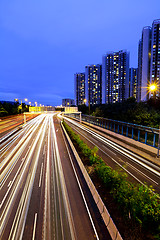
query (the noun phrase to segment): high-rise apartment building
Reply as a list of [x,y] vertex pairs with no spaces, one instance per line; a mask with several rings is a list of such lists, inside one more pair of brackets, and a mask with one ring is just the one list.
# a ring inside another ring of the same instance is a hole
[[122,50],[118,52],[110,52],[105,55],[102,60],[102,83],[103,81],[102,90],[102,103],[109,103],[122,102],[129,97],[129,54],[126,50]]
[[75,95],[75,103],[77,106],[80,105],[84,104],[85,94],[85,73],[76,73],[74,76],[74,83],[75,91],[74,89]]
[[86,104],[88,105],[101,104],[102,102],[102,65],[96,64],[98,65],[89,65],[85,67],[85,88]]
[[142,37],[139,42],[138,53],[138,76],[137,83],[138,81],[137,88],[137,101],[147,101],[149,97],[148,84],[149,86],[150,80],[150,67],[151,49],[151,27],[144,27],[142,31]]
[[129,68],[129,97],[134,97],[137,101],[137,73],[138,69],[136,68]]
[[71,107],[69,106],[75,105],[75,103],[74,99],[66,98],[68,99],[62,99],[62,106],[65,107]]
[[156,84],[158,88],[155,95],[160,96],[160,19],[156,19],[158,20],[154,20],[152,26],[152,35],[151,52],[151,57],[150,74],[150,82]]

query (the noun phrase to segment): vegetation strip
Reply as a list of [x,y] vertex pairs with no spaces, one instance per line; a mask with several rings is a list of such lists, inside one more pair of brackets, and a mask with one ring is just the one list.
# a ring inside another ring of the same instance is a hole
[[142,185],[138,184],[133,184],[127,180],[127,174],[121,171],[111,170],[113,169],[105,164],[105,163],[97,154],[98,149],[95,147],[91,150],[70,127],[63,121],[64,126],[77,150],[83,160],[83,164],[94,167],[94,170],[98,177],[103,183],[106,189],[109,190],[113,197],[117,202],[119,206],[123,212],[125,218],[132,219],[138,223],[142,228],[149,230],[155,236],[155,240],[160,238],[160,204],[159,195],[151,193],[153,190],[151,186],[150,187],[146,187]]

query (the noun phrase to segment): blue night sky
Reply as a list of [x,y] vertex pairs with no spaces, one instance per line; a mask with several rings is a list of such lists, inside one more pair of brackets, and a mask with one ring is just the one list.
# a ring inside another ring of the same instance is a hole
[[117,51],[123,49],[130,51],[130,67],[137,67],[138,61],[138,42],[141,36],[143,26],[151,26],[154,19],[160,18],[160,0],[136,0],[132,1],[126,0],[98,0],[63,0],[59,1],[51,0],[0,0],[0,100],[14,100],[14,98],[22,99],[27,98],[32,102],[37,101],[42,104],[60,105],[62,98],[74,98],[74,73],[84,71],[85,65],[102,63],[102,55],[109,51]]

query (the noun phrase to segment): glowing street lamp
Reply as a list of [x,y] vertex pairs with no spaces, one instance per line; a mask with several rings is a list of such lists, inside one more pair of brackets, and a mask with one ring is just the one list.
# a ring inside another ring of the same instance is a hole
[[149,86],[149,91],[153,94],[153,98],[156,98],[156,92],[158,88],[157,84],[155,83],[151,83]]
[[151,84],[150,87],[149,87],[151,92],[153,92],[157,90],[157,88],[156,84]]
[[[21,103],[21,114],[22,112],[22,99],[15,98],[16,99],[14,99],[17,103],[20,99]],[[23,100],[26,102],[29,100],[26,98]]]
[[83,101],[85,105],[87,101],[87,100],[85,98]]

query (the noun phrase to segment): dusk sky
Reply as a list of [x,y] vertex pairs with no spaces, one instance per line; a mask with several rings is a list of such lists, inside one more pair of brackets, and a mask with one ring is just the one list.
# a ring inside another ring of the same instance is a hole
[[85,65],[102,63],[102,55],[109,51],[118,51],[124,49],[130,51],[130,67],[137,67],[138,61],[138,43],[144,26],[151,26],[154,19],[160,19],[160,0],[136,0],[132,1],[126,0],[98,0],[63,0],[59,1],[51,0],[0,0],[0,100],[8,100],[12,101],[16,98],[22,99],[27,98],[32,102],[36,101],[40,104],[59,105],[62,103],[62,98],[74,98],[74,73],[85,71]]

